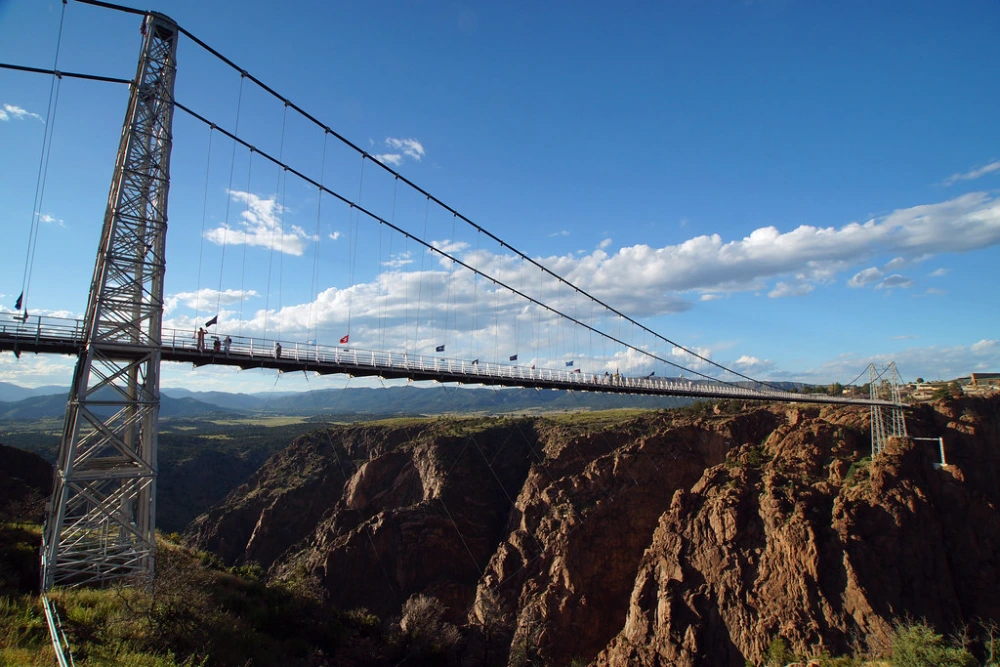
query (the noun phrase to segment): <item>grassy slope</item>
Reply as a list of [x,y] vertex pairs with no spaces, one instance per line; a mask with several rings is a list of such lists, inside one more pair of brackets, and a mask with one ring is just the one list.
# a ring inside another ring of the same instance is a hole
[[[106,589],[57,590],[53,594],[78,667],[105,665],[163,667],[201,664],[223,667],[304,665],[323,656],[335,655],[358,664],[382,664],[379,620],[362,612],[342,613],[322,603],[308,581],[266,586],[253,568],[231,571],[217,567],[212,557],[160,540],[158,552],[158,573],[154,586],[118,586]],[[37,550],[40,539],[39,526],[16,527],[8,524],[0,526],[0,661],[0,666],[52,666],[54,657],[40,602],[11,567],[18,562],[21,570],[33,570],[37,582]]]

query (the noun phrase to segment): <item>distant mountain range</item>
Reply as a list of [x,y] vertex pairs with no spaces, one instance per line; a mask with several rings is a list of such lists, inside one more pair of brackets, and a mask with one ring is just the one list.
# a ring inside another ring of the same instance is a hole
[[[307,415],[320,414],[371,417],[460,413],[499,413],[533,411],[565,411],[577,409],[660,408],[678,407],[692,403],[693,399],[528,389],[438,386],[432,387],[407,387],[328,389],[297,393],[275,393],[247,394],[220,392],[197,392],[181,389],[163,391],[160,414],[164,417],[195,417],[211,413]],[[59,386],[30,389],[7,383],[0,383],[0,419],[26,419],[59,418],[64,414],[68,390]]]
[[0,382],[0,402],[15,402],[31,397],[53,395],[57,394],[66,397],[68,393],[68,387],[51,385],[35,388],[26,388],[15,384],[4,382]]

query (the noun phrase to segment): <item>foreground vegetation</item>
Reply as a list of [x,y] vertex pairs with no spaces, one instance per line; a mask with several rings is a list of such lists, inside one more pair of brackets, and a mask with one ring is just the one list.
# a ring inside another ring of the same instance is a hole
[[[78,667],[114,666],[135,667],[221,667],[318,665],[389,665],[407,658],[433,662],[458,641],[458,630],[441,621],[440,606],[426,599],[410,601],[402,617],[387,624],[364,610],[342,612],[322,601],[319,583],[308,578],[290,582],[263,582],[261,568],[251,565],[226,570],[214,557],[161,539],[158,543],[157,575],[153,581],[127,581],[106,589],[55,590],[52,595]],[[0,524],[0,667],[51,667],[55,658],[39,596],[30,587],[37,584],[40,526]]]
[[[768,648],[765,667],[784,667],[789,664],[812,665],[821,667],[1000,667],[1000,624],[993,621],[985,621],[972,628],[965,628],[948,640],[924,622],[905,619],[897,623],[891,636],[879,642],[885,645],[880,649],[859,650],[853,655],[832,657],[826,653],[816,656],[799,656],[789,650],[786,642],[780,638],[774,640]],[[976,654],[981,654],[982,660],[977,659]]]

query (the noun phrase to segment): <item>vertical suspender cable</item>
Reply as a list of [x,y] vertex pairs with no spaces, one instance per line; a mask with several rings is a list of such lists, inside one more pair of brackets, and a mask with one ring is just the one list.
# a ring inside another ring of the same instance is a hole
[[[389,245],[384,266],[376,267],[382,277],[383,288],[382,301],[379,317],[380,345],[380,350],[385,351],[385,334],[387,326],[387,313],[391,276],[387,275],[393,264],[392,257],[392,242],[393,238],[392,231],[390,228],[389,233]],[[395,216],[397,200],[398,178],[394,178],[394,184],[392,209],[390,221],[395,225]],[[380,249],[379,253],[381,262],[381,237],[382,225],[380,225]]]
[[315,311],[317,306],[318,294],[319,274],[318,270],[321,228],[321,216],[325,167],[328,129],[324,129],[323,145],[318,193],[316,228],[313,256],[313,264],[310,299],[310,308],[308,328],[312,331],[312,339],[318,341],[318,324],[315,317]]
[[52,139],[54,132],[55,118],[61,84],[61,77],[58,73],[58,63],[67,2],[63,0],[57,37],[53,68],[54,72],[51,84],[43,134],[42,148],[36,180],[36,188],[32,206],[31,219],[22,284],[21,294],[18,298],[15,309],[23,309],[25,320],[27,317],[28,309],[27,305],[38,233],[41,223],[42,210],[49,158],[51,154]]
[[207,202],[209,186],[211,162],[212,142],[216,128],[214,124],[209,126],[209,137],[206,164],[206,171],[205,184],[203,198],[203,209],[199,247],[199,253],[195,302],[195,322],[200,321],[200,308],[202,304],[201,281],[201,277],[207,213]]
[[[355,289],[355,275],[358,239],[358,229],[361,215],[360,211],[355,211],[353,205],[350,210],[349,231],[350,237],[349,250],[349,280],[347,334],[350,335],[353,300],[353,296]],[[359,206],[362,204],[364,173],[367,155],[363,154],[360,172],[358,197],[357,202]]]
[[245,212],[244,210],[243,250],[239,299],[239,335],[242,336],[243,318],[243,306],[246,297],[245,284],[245,274],[246,256],[248,241],[248,222],[250,218],[250,209],[252,196],[251,191],[253,157],[255,150],[251,147],[248,162],[248,170]]
[[[269,308],[273,262],[275,247],[275,232],[280,230],[279,243],[279,252],[284,254],[284,243],[283,224],[276,225],[272,224],[271,239],[268,262],[267,283],[267,289],[265,300],[263,338],[267,337],[268,322],[270,318],[270,312]],[[275,194],[275,213],[279,220],[283,221],[283,206],[278,204],[278,196],[283,175],[287,178],[283,168],[279,167],[276,181]],[[283,117],[279,148],[279,161],[283,161],[283,150],[286,127],[288,105],[286,102],[283,112]]]
[[[233,182],[235,167],[235,155],[238,142],[234,139],[231,160],[231,164],[228,188],[226,193],[227,199],[225,222],[223,226],[223,234],[217,297],[216,315],[221,309],[221,300],[226,248],[228,240],[230,213],[233,194]],[[247,75],[244,70],[241,75],[235,124],[233,135],[239,137],[239,124],[241,112],[243,85]]]
[[[279,253],[278,300],[278,305],[277,310],[279,314],[276,325],[277,331],[277,337],[281,338],[282,322],[280,315],[283,308],[283,259],[285,254],[283,251]],[[284,239],[283,222],[285,207],[287,183],[287,168],[284,168],[282,179],[282,188],[280,206],[279,229],[282,239]]]
[[[421,307],[422,303],[422,297],[424,274],[424,263],[426,256],[427,249],[422,247],[420,270],[418,284],[418,294],[415,327],[415,334],[414,345],[419,347],[420,341],[419,336]],[[425,199],[425,214],[423,238],[427,237],[427,230],[430,198]]]

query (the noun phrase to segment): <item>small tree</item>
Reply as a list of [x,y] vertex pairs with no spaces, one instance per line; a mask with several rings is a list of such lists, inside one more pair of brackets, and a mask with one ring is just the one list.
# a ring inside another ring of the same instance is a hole
[[421,594],[415,594],[404,603],[399,626],[406,640],[410,654],[419,658],[435,658],[444,657],[454,649],[461,638],[458,629],[453,625],[444,621],[444,607],[439,599]]
[[794,662],[797,658],[789,648],[786,641],[783,638],[777,637],[769,644],[766,655],[766,663],[767,667],[783,667],[790,662]]
[[891,658],[891,666],[896,667],[973,667],[978,664],[974,658],[966,649],[948,646],[942,636],[938,634],[926,623],[908,623],[897,624],[892,641]]

